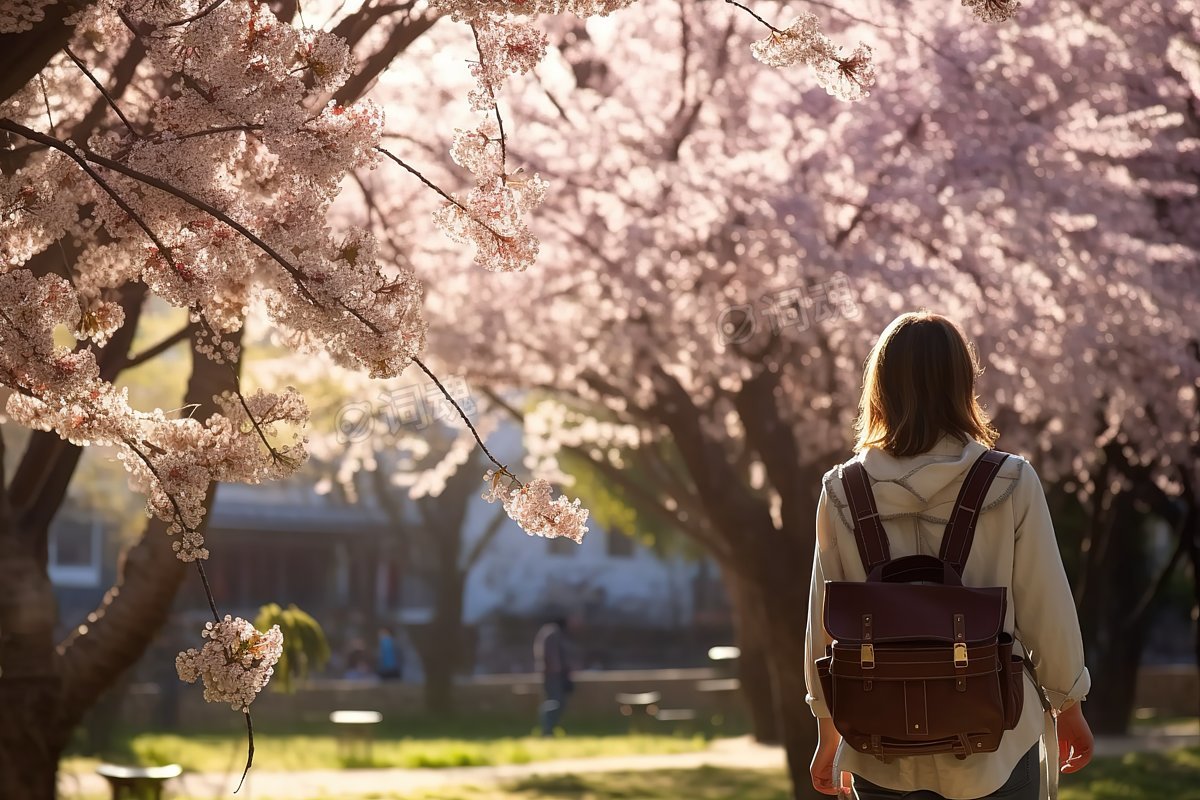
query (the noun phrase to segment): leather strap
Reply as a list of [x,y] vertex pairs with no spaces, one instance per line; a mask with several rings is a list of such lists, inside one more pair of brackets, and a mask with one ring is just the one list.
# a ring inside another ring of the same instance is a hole
[[968,558],[975,533],[979,510],[992,483],[1009,454],[999,450],[986,450],[972,465],[961,487],[945,529],[939,557],[948,563],[961,576]]
[[887,537],[881,522],[866,470],[861,463],[856,461],[843,468],[842,477],[854,526],[854,533],[860,556],[865,571],[869,574],[878,566],[891,560]]

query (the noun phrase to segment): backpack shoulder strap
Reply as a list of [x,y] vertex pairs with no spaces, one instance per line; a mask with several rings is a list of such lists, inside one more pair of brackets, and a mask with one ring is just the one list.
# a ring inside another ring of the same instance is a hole
[[854,525],[854,533],[861,561],[868,575],[879,565],[891,560],[887,537],[881,522],[866,470],[860,462],[856,461],[842,468],[842,477]]
[[971,466],[961,487],[945,529],[939,557],[950,564],[961,577],[971,548],[975,533],[979,510],[990,486],[1009,454],[1002,451],[988,449]]

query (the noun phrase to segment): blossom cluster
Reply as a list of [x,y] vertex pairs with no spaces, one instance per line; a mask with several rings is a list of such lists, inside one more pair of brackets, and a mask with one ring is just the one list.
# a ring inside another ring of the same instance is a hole
[[204,699],[209,702],[229,703],[233,709],[245,711],[261,690],[267,684],[282,653],[283,635],[278,625],[273,625],[267,632],[260,632],[247,620],[226,615],[222,621],[206,623],[201,636],[207,640],[200,649],[190,648],[179,653],[176,659],[176,668],[180,679],[191,684],[200,678],[204,686]]
[[447,14],[454,20],[471,22],[485,15],[529,15],[570,13],[580,17],[604,16],[632,4],[635,0],[432,0],[431,4],[434,9]]
[[[434,221],[453,241],[475,245],[475,264],[492,271],[523,271],[535,262],[541,244],[524,221],[525,215],[544,200],[546,184],[540,177],[508,173],[504,161],[505,141],[499,122],[487,121],[474,131],[457,131],[451,153],[455,161],[473,174],[476,184],[464,200],[454,196],[435,213]],[[477,86],[467,94],[471,109],[478,111],[495,111],[498,119],[497,96],[509,75],[530,73],[545,56],[548,42],[546,33],[532,21],[513,19],[513,15],[533,17],[540,14],[572,13],[582,17],[606,15],[630,4],[636,0],[532,0],[526,3],[513,0],[433,0],[432,7],[458,21],[468,23],[473,30],[478,57],[469,68]]]
[[472,23],[475,36],[479,59],[471,65],[471,72],[478,85],[468,96],[472,110],[488,111],[496,107],[495,95],[504,84],[508,74],[525,74],[534,68],[545,56],[547,45],[547,34],[532,23],[510,19],[488,14]]
[[497,122],[489,116],[474,130],[457,129],[451,149],[451,155],[455,162],[473,174],[476,184],[463,198],[455,196],[435,214],[435,222],[453,240],[474,245],[476,249],[476,264],[493,271],[523,271],[533,264],[540,247],[539,241],[524,221],[527,214],[545,200],[547,184],[537,173],[527,176],[521,171],[506,173],[504,163],[504,145]]
[[[102,306],[103,314],[89,322],[97,311],[81,311],[80,299],[67,281],[51,274],[37,279],[26,269],[0,275],[0,377],[13,391],[6,403],[6,412],[16,422],[35,429],[54,432],[75,445],[114,445],[134,484],[147,494],[149,511],[168,523],[170,533],[179,535],[173,545],[181,560],[189,561],[208,557],[198,530],[204,511],[204,500],[213,481],[256,483],[289,475],[306,459],[305,444],[299,432],[309,413],[301,396],[289,389],[280,394],[259,391],[245,397],[228,393],[215,398],[220,411],[203,422],[190,417],[170,418],[162,411],[141,412],[130,407],[127,392],[103,378],[92,348],[72,349],[54,344],[55,327],[77,329],[83,325],[107,326],[104,316],[120,315],[121,309]],[[290,444],[279,441],[289,429],[293,433]]]
[[[0,178],[0,259],[5,267],[17,267],[64,235],[76,234],[84,244],[76,262],[81,300],[90,311],[85,328],[99,344],[111,333],[115,314],[101,305],[104,295],[132,280],[142,280],[160,297],[202,319],[218,340],[207,349],[215,356],[233,355],[218,336],[238,329],[249,303],[258,298],[295,342],[328,351],[345,364],[379,375],[397,375],[425,348],[420,283],[410,271],[378,263],[371,235],[361,231],[336,237],[323,222],[345,176],[354,169],[375,167],[383,120],[380,109],[368,102],[311,107],[343,83],[353,64],[345,42],[333,34],[294,27],[276,19],[267,4],[222,3],[185,25],[170,25],[198,11],[192,0],[165,0],[154,3],[102,3],[87,11],[78,25],[76,46],[84,53],[89,41],[126,31],[117,12],[134,27],[159,73],[179,75],[179,91],[160,90],[127,125],[69,145],[80,158],[117,162],[120,168],[100,168],[94,181],[64,151],[34,155],[17,173]],[[0,107],[1,115],[34,127],[45,125],[41,95],[29,88]],[[56,94],[73,91],[59,73]],[[76,84],[84,77],[67,71]]]
[[[214,398],[220,410],[202,423],[196,419],[160,420],[146,430],[147,440],[157,445],[149,454],[134,443],[126,443],[118,457],[131,475],[132,483],[147,493],[149,511],[168,523],[168,533],[177,537],[172,543],[178,558],[188,562],[209,557],[199,528],[205,512],[205,499],[213,482],[259,483],[283,478],[293,473],[307,458],[307,448],[298,430],[309,416],[303,397],[290,388],[279,394],[259,391],[243,397],[227,392]],[[292,431],[290,444],[276,442],[287,429]]]
[[530,535],[552,538],[565,537],[579,543],[588,531],[586,524],[589,513],[588,509],[581,507],[580,500],[568,501],[565,495],[552,499],[552,488],[547,480],[538,478],[518,487],[511,487],[506,481],[507,472],[489,470],[483,478],[490,485],[481,497],[489,502],[500,500],[507,514]]
[[962,0],[962,5],[970,9],[977,18],[986,23],[995,24],[1005,22],[1012,18],[1022,6],[1021,0]]
[[754,42],[750,48],[755,58],[767,65],[777,67],[805,65],[813,69],[819,85],[830,95],[846,101],[854,101],[866,98],[874,84],[876,72],[871,48],[863,42],[848,53],[833,43],[821,30],[818,18],[813,14],[802,11],[800,16],[786,29],[773,29],[767,38]]

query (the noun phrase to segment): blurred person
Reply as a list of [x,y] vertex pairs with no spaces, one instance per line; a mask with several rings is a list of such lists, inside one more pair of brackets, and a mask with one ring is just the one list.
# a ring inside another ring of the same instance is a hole
[[397,680],[402,678],[403,657],[396,638],[390,628],[385,626],[378,631],[376,671],[379,677],[384,680]]
[[[1006,586],[1010,613],[1003,627],[1031,657],[1037,676],[1025,674],[1024,701],[1016,727],[1003,733],[998,750],[957,757],[952,754],[892,756],[880,759],[845,745],[833,722],[815,665],[830,643],[823,624],[826,581],[863,581],[865,574],[842,483],[843,467],[858,460],[865,470],[892,557],[939,552],[944,530],[928,518],[950,505],[972,464],[996,442],[998,435],[975,395],[975,379],[980,373],[975,350],[952,320],[923,310],[898,316],[882,333],[865,364],[855,457],[825,474],[816,517],[816,551],[810,593],[806,671],[809,704],[819,723],[819,739],[810,769],[815,790],[830,795],[852,792],[859,800],[969,798],[1028,800],[1048,797],[1060,772],[1077,772],[1090,762],[1095,742],[1079,705],[1090,687],[1077,614],[1057,544],[1045,494],[1032,464],[1010,453],[995,480],[1002,485],[997,498],[979,508],[976,535],[961,573],[964,586]],[[1044,741],[1045,764],[1039,762]]]
[[569,635],[579,626],[577,615],[557,617],[543,625],[536,635],[534,642],[535,670],[543,674],[544,699],[540,709],[542,736],[551,736],[558,725],[568,699],[575,687],[572,679],[573,651],[574,645]]
[[343,678],[349,680],[376,680],[378,677],[373,669],[364,644],[357,640],[352,645],[346,658],[346,668],[343,673]]

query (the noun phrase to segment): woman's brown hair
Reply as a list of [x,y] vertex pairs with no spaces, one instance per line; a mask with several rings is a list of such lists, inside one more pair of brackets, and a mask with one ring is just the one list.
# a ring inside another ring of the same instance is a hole
[[946,433],[964,441],[969,436],[992,448],[999,436],[975,395],[975,380],[982,372],[973,346],[955,323],[943,316],[922,310],[900,315],[883,331],[866,361],[859,416],[855,424],[856,452],[867,447],[879,447],[895,457],[908,457],[928,451]]

